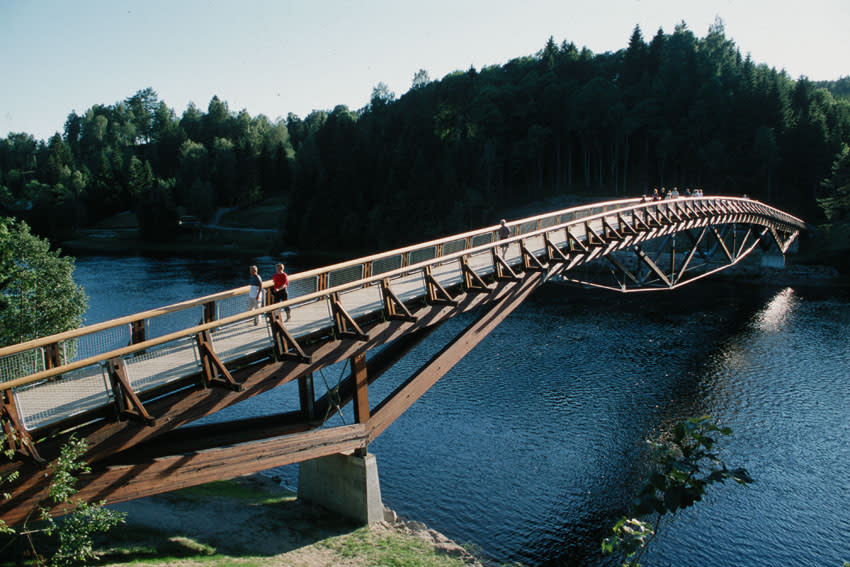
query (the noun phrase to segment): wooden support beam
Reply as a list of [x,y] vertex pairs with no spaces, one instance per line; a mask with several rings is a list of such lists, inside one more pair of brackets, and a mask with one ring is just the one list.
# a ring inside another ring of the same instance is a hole
[[494,302],[482,307],[482,311],[477,319],[435,355],[374,409],[367,425],[370,442],[374,439],[419,398],[435,383],[509,315],[535,289],[545,280],[545,272],[532,272],[518,284],[505,284],[509,287]]
[[608,222],[607,218],[603,218],[603,234],[606,241],[617,241],[622,242],[624,239],[623,235]]
[[279,360],[290,360],[295,362],[309,364],[311,361],[311,357],[307,355],[295,339],[286,328],[280,314],[280,310],[271,312],[271,327],[272,335],[275,346],[275,353]]
[[660,278],[668,287],[672,287],[672,284],[670,280],[658,266],[655,262],[651,260],[645,252],[639,246],[634,249],[638,258],[646,264],[648,268]]
[[591,227],[589,222],[585,222],[585,232],[587,245],[591,248],[604,247],[607,243],[606,239],[601,236]]
[[456,305],[457,302],[432,275],[429,266],[426,270],[425,276],[428,295],[428,300],[431,305]]
[[468,264],[468,258],[465,256],[461,258],[461,264],[464,281],[464,288],[467,293],[489,293],[492,291],[483,280]]
[[[196,452],[151,458],[133,464],[112,466],[107,468],[92,467],[92,472],[79,475],[77,497],[90,503],[104,500],[106,504],[113,504],[219,480],[227,479],[337,453],[352,451],[367,446],[366,427],[362,423],[328,429],[322,429]],[[14,493],[11,499],[0,504],[3,520],[12,526],[22,522],[29,511],[46,497],[47,486],[36,476],[25,478],[19,492]],[[50,512],[57,515],[63,511],[58,507]]]
[[492,252],[496,275],[496,279],[500,281],[518,281],[520,278],[500,254],[494,249]]
[[567,239],[570,253],[576,253],[587,254],[589,250],[585,244],[577,238],[567,229]]
[[362,341],[366,341],[370,338],[362,330],[342,306],[338,293],[333,293],[331,299],[331,303],[335,325],[335,329],[338,336],[342,338],[347,338]]
[[569,257],[556,245],[551,240],[547,234],[544,238],[546,246],[548,263],[560,263],[565,264],[569,262]]
[[217,319],[216,306],[215,301],[209,301],[203,305],[203,323],[209,323]]
[[298,384],[300,408],[303,415],[307,420],[314,420],[316,415],[315,408],[315,394],[312,373],[308,373],[298,377]]
[[136,320],[131,323],[131,335],[130,344],[137,344],[146,341],[146,329],[145,320],[143,319],[141,320]]
[[126,364],[122,357],[106,360],[106,367],[112,388],[115,403],[120,415],[143,423],[149,426],[154,425],[155,421],[149,414],[131,386],[127,372]]
[[391,289],[389,278],[384,278],[381,283],[384,301],[384,312],[386,318],[411,322],[416,322],[417,318],[413,316],[409,310]]
[[521,252],[523,260],[523,269],[526,271],[544,271],[547,269],[532,252],[528,250],[524,242],[521,242]]
[[354,415],[355,423],[361,424],[365,423],[369,420],[370,414],[368,390],[368,374],[365,353],[359,353],[350,359],[352,374],[354,378]]
[[619,229],[619,233],[625,235],[637,235],[638,231],[629,223],[621,213],[618,213],[617,216]]
[[718,243],[721,247],[729,262],[733,262],[734,258],[726,244],[723,237],[718,231],[716,227],[712,225],[710,228],[716,239]]
[[607,260],[619,270],[629,279],[633,281],[636,285],[640,285],[641,283],[635,275],[615,256],[613,254],[605,255],[606,260]]
[[[650,232],[651,228],[638,214],[638,210],[632,210],[632,222],[636,230],[643,232]],[[646,216],[646,210],[643,210],[644,216]]]
[[5,438],[7,449],[17,454],[30,458],[37,463],[42,464],[46,461],[39,455],[31,436],[24,426],[16,407],[13,392],[10,388],[0,393],[0,422]]
[[242,390],[242,386],[235,381],[223,362],[219,358],[213,347],[211,335],[209,330],[205,330],[196,335],[199,354],[201,360],[202,372],[205,387],[216,386],[221,386],[238,392]]

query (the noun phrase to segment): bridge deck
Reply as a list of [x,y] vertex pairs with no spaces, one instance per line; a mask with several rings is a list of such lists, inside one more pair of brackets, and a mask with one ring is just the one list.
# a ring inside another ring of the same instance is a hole
[[[611,232],[613,226],[622,226],[622,214],[627,211],[647,228],[631,239],[633,244],[650,237],[659,237],[675,227],[673,222],[659,224],[659,219],[678,219],[678,231],[696,227],[707,215],[699,213],[716,206],[718,214],[739,215],[756,210],[755,202],[730,199],[721,204],[711,199],[689,199],[647,204],[632,199],[571,209],[512,223],[514,234],[503,253],[492,228],[408,249],[375,257],[366,271],[364,261],[348,263],[336,269],[329,268],[300,282],[298,275],[292,277],[290,296],[291,320],[282,323],[293,340],[339,332],[333,305],[334,296],[352,320],[378,316],[386,310],[388,299],[384,286],[405,303],[429,298],[429,276],[445,289],[465,284],[464,264],[479,278],[492,278],[497,270],[496,254],[501,255],[507,265],[521,272],[528,256],[545,259],[551,246],[569,254],[573,241],[587,248],[570,263],[602,256],[623,245],[624,237],[609,238],[602,247],[590,240]],[[95,350],[96,362],[13,387],[15,411],[28,432],[61,423],[73,417],[113,405],[116,400],[108,370],[109,349],[94,349],[85,343],[86,336],[83,332],[64,342],[63,347],[89,354]],[[129,385],[139,395],[204,372],[196,334],[190,333],[167,341],[124,353],[114,349],[124,361]],[[218,301],[217,309],[229,301],[228,311],[234,313],[222,319],[222,326],[209,328],[213,349],[222,362],[229,363],[264,352],[273,357],[275,342],[269,309],[257,315],[257,326],[247,312],[247,300],[235,290]],[[0,384],[50,372],[44,339],[36,348],[1,355],[10,348],[0,349]],[[333,293],[321,294],[322,274],[325,287],[333,287],[335,276],[340,282]],[[65,364],[83,358],[83,354],[64,357]],[[157,317],[145,318],[148,328]],[[784,222],[799,220],[785,214]],[[178,310],[164,308],[167,314]],[[404,270],[412,264],[419,268]],[[386,279],[378,277],[383,269]]]

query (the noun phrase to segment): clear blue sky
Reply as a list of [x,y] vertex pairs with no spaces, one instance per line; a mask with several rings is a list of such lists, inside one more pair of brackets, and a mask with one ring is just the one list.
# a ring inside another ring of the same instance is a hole
[[494,0],[143,0],[0,0],[0,138],[12,132],[27,132],[42,140],[61,130],[70,111],[81,113],[96,104],[111,105],[149,86],[180,116],[191,101],[205,111],[213,94],[226,101],[232,111],[247,110],[251,115],[264,114],[273,121],[292,112],[304,118],[312,109],[330,109],[341,103],[354,110],[367,104],[374,86],[383,81],[398,97],[408,90],[415,72],[424,68],[436,80],[455,70],[504,63],[513,58],[536,53],[551,35],[559,45],[564,39],[598,53],[624,48],[636,23],[648,42],[660,27],[669,34],[681,20],[700,38],[718,15],[723,20],[727,38],[733,39],[742,53],[797,78],[804,75],[815,81],[850,76],[850,0],[765,1],[745,0],[528,0],[519,3]]

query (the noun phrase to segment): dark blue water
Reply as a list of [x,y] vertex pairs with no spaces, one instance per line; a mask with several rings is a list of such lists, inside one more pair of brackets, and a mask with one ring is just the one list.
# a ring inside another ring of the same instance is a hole
[[[624,295],[552,285],[537,292],[369,447],[378,459],[384,503],[405,517],[418,520],[460,542],[472,543],[496,561],[544,565],[614,565],[613,559],[599,554],[600,542],[640,485],[646,464],[646,438],[664,432],[685,417],[706,414],[734,433],[721,441],[721,454],[729,466],[745,466],[756,481],[748,487],[731,484],[710,487],[706,499],[664,523],[643,564],[647,566],[838,566],[850,557],[850,443],[850,295],[846,290],[811,287],[751,286],[712,278],[676,292]],[[167,259],[79,257],[76,277],[90,295],[89,323],[241,285],[248,262]],[[373,406],[475,317],[471,314],[447,322],[425,343],[369,389]],[[292,405],[295,396],[284,387],[218,415],[219,420],[260,413],[274,404]],[[315,380],[333,386],[346,369],[330,368]],[[274,260],[254,259],[269,278]],[[275,472],[294,483],[296,467]],[[350,410],[336,421],[352,422]]]

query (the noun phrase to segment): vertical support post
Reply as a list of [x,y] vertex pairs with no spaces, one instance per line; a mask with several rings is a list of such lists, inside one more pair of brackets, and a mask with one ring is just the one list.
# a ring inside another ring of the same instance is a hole
[[[355,384],[354,388],[353,407],[355,423],[364,424],[368,422],[370,416],[370,412],[368,394],[368,376],[365,353],[360,353],[350,358],[351,366]],[[367,448],[363,447],[355,450],[355,455],[361,457],[367,456]]]
[[146,337],[145,320],[136,320],[131,323],[131,344],[137,344],[145,341]]
[[45,366],[48,370],[62,365],[62,361],[60,355],[59,343],[51,343],[45,346]]
[[203,323],[209,323],[216,320],[216,305],[215,301],[211,301],[204,304],[203,309]]
[[298,385],[300,405],[301,411],[308,420],[311,420],[315,418],[315,397],[314,393],[313,376],[311,372],[298,377]]
[[368,377],[365,353],[360,353],[350,358],[351,366],[355,384],[354,393],[354,415],[355,423],[361,424],[367,422],[370,416],[369,402],[368,397]]

